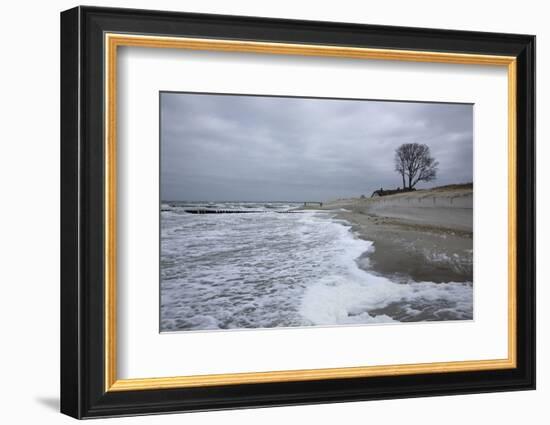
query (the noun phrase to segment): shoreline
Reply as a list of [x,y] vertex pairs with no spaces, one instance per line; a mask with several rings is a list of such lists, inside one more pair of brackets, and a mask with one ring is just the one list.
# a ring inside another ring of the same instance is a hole
[[[263,204],[262,209],[273,214],[233,214],[216,216],[186,213],[187,204],[165,206],[173,213],[163,213],[161,264],[161,325],[163,331],[314,326],[378,323],[391,321],[408,322],[471,320],[473,316],[472,263],[472,233],[465,218],[472,217],[472,210],[467,208],[471,193],[434,194],[430,191],[417,191],[406,198],[401,195],[374,199],[357,198],[332,201],[316,207],[281,206],[278,210]],[[242,205],[215,205],[216,212],[220,208],[242,211]],[[307,213],[281,215],[277,212]]]
[[456,282],[473,282],[473,228],[472,189],[432,189],[405,193],[376,198],[355,198],[328,202],[317,208],[302,208],[334,212],[336,218],[347,221],[351,226],[352,232],[359,238],[372,242],[374,249],[361,255],[357,261],[359,266],[364,270],[403,282],[433,282],[437,283]]

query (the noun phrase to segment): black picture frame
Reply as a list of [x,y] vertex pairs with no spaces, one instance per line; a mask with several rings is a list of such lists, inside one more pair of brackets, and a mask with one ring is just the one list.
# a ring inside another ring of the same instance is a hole
[[[475,32],[230,16],[89,7],[77,7],[61,13],[61,412],[76,418],[82,418],[306,404],[535,389],[535,37],[531,35]],[[175,36],[355,47],[514,56],[517,62],[517,367],[512,369],[286,382],[113,392],[105,391],[104,290],[104,203],[105,173],[103,137],[104,133],[104,36],[106,32]]]

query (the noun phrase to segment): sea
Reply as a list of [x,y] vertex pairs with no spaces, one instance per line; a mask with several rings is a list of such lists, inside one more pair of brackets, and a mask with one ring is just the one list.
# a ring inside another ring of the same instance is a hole
[[449,320],[471,320],[473,315],[473,291],[471,282],[405,282],[369,271],[368,255],[375,249],[372,242],[358,238],[353,232],[350,223],[338,218],[337,211],[297,210],[302,204],[287,202],[163,202],[161,206],[161,245],[160,322],[161,332],[346,325]]

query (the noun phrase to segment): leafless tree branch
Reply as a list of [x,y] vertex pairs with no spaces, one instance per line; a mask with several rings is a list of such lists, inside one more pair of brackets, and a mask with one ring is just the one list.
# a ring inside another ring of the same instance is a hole
[[[436,179],[437,172],[439,163],[431,156],[429,147],[424,144],[410,143],[400,145],[396,150],[394,160],[395,171],[399,173],[402,178],[403,188],[413,189],[418,182],[423,181],[431,181]],[[405,185],[407,180],[408,186]]]

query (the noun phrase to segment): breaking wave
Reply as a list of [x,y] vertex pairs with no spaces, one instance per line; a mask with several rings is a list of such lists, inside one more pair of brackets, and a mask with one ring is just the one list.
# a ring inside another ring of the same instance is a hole
[[373,249],[372,243],[355,237],[348,223],[335,218],[332,212],[306,211],[296,214],[278,214],[298,206],[290,203],[209,203],[210,208],[256,209],[263,214],[185,214],[186,204],[164,204],[161,209],[161,331],[251,328],[261,328],[413,321],[472,319],[473,292],[472,283],[395,282],[359,266]]

